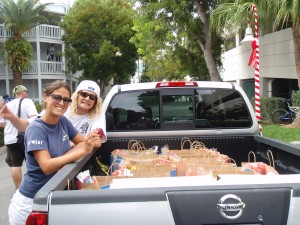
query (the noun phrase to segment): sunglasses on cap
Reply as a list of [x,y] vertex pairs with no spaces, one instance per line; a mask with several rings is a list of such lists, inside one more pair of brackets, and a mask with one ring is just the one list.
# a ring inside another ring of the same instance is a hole
[[61,95],[52,94],[48,94],[48,96],[51,96],[53,100],[57,103],[61,103],[59,102],[63,101],[63,104],[66,105],[70,105],[72,101],[72,99],[66,97],[62,97]]
[[88,94],[87,92],[79,91],[79,93],[78,91],[79,95],[83,97],[84,98],[90,97],[89,98],[89,99],[94,101],[95,100],[97,99],[97,96],[93,94]]

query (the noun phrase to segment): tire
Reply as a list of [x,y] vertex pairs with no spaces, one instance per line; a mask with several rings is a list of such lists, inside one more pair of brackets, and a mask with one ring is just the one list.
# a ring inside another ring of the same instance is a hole
[[292,118],[291,114],[287,113],[289,112],[283,109],[278,109],[276,110],[275,110],[272,114],[271,118],[273,123],[276,124],[288,124],[292,122]]

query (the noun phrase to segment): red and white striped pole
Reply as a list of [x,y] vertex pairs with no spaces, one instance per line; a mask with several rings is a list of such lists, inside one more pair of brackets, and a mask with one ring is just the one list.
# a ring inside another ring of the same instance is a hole
[[254,30],[255,46],[256,52],[255,50],[256,55],[255,57],[256,61],[254,62],[255,78],[255,111],[256,117],[258,121],[259,126],[260,134],[262,134],[261,116],[260,105],[260,79],[259,56],[259,49],[258,30],[258,15],[256,5],[253,5],[254,15],[254,24],[255,28]]
[[[261,116],[260,105],[260,88],[259,61],[259,49],[258,30],[258,16],[257,9],[256,5],[253,5],[254,17],[254,27],[255,25],[254,34],[254,40],[252,43],[252,53],[250,57],[248,65],[249,65],[253,64],[255,72],[254,76],[255,82],[255,112],[256,118],[258,121],[259,129],[261,136],[262,134]],[[248,17],[248,23],[250,22],[249,19],[249,14]]]

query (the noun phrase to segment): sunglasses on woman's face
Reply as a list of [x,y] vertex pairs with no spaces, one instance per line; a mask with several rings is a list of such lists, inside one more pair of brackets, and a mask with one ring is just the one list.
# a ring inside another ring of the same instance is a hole
[[59,102],[63,101],[63,104],[66,105],[70,105],[72,101],[71,99],[66,97],[62,97],[61,95],[52,94],[48,94],[48,96],[51,96],[53,100],[57,103],[61,103]]
[[89,99],[94,101],[95,100],[97,99],[97,96],[92,94],[88,94],[87,92],[79,91],[79,93],[78,91],[79,95],[83,97],[84,98],[90,97],[89,98]]

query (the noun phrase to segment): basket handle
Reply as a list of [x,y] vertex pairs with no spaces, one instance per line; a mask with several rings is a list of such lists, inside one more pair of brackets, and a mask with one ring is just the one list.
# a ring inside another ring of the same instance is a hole
[[252,151],[251,150],[248,154],[248,164],[251,160],[251,155],[253,155],[253,159],[254,161],[252,162],[256,162],[256,156],[254,152]]
[[191,144],[192,144],[190,139],[187,137],[183,137],[181,141],[181,150],[182,150],[186,142],[188,142],[190,145],[189,149],[190,147],[191,149]]
[[267,154],[269,161],[271,167],[275,168],[274,158],[273,155],[272,151],[268,149]]

